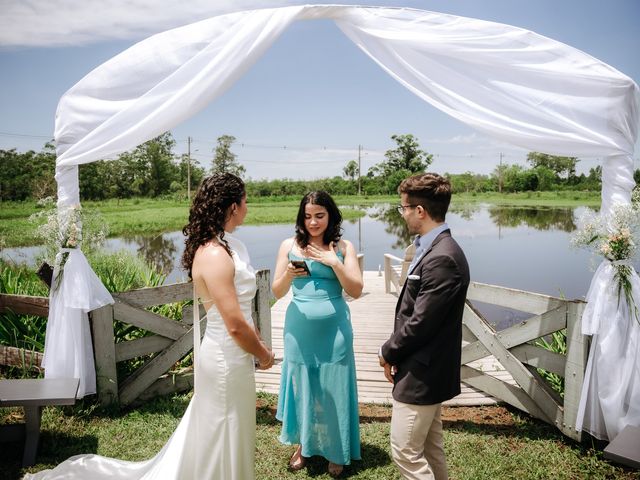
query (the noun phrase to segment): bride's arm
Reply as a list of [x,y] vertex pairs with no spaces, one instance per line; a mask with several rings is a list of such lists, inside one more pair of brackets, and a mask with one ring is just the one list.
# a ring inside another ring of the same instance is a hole
[[261,368],[268,368],[273,363],[273,354],[261,341],[255,330],[245,319],[240,307],[234,283],[235,267],[232,259],[220,245],[203,247],[197,252],[193,263],[192,272],[197,291],[200,296],[213,302],[221,315],[228,333],[240,347],[257,358]]

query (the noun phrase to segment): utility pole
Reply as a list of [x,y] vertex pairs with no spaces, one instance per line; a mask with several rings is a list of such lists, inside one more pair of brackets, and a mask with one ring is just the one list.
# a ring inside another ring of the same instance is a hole
[[187,181],[188,199],[190,203],[190,194],[191,190],[190,186],[191,182],[191,153],[190,155],[191,138],[192,137],[188,136],[188,146],[187,177]]
[[502,185],[503,181],[502,177],[503,173],[502,164],[503,154],[501,151],[499,155],[500,156],[499,171],[499,193],[502,193]]
[[358,195],[361,195],[361,154],[362,146],[358,144]]

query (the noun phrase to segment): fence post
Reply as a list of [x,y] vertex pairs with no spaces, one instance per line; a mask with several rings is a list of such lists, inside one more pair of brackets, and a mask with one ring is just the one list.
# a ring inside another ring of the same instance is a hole
[[272,348],[271,315],[271,307],[270,270],[264,269],[256,272],[257,291],[252,304],[252,316],[255,323],[261,334],[263,340],[269,348]]
[[578,441],[582,441],[582,433],[575,430],[577,416],[589,348],[588,338],[581,333],[581,318],[586,305],[582,300],[568,301],[567,308],[567,351],[565,369],[564,414],[564,418],[560,430],[569,437]]
[[113,306],[107,305],[91,312],[91,323],[96,372],[97,394],[102,406],[118,403],[118,386],[116,366],[115,343],[113,324]]

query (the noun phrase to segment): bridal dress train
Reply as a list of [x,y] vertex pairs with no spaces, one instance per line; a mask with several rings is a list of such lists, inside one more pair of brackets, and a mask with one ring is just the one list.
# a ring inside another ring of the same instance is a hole
[[[53,469],[25,476],[24,479],[41,480],[149,480],[154,479],[183,480],[250,480],[254,478],[255,421],[255,404],[256,400],[253,356],[241,349],[229,335],[217,309],[214,305],[207,311],[207,326],[200,349],[200,358],[196,364],[197,389],[176,430],[158,454],[149,460],[140,462],[125,461],[92,454],[73,456]],[[231,247],[235,268],[235,285],[241,308],[247,322],[252,323],[251,304],[256,291],[255,273],[249,262],[249,257],[245,245],[227,233],[225,237]]]

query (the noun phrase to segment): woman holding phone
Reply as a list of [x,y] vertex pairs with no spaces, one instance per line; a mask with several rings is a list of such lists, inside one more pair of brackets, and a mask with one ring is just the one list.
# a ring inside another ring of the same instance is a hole
[[294,237],[284,240],[279,249],[272,289],[276,298],[281,298],[292,288],[293,298],[286,312],[284,331],[284,353],[277,417],[282,422],[281,443],[298,445],[289,462],[292,471],[304,468],[308,457],[318,455],[328,459],[328,473],[334,477],[341,475],[344,466],[360,458],[359,420],[353,338],[349,308],[343,296],[343,290],[354,299],[361,295],[363,284],[355,250],[351,242],[341,239],[341,214],[331,196],[323,191],[310,192],[302,198],[297,217]]

